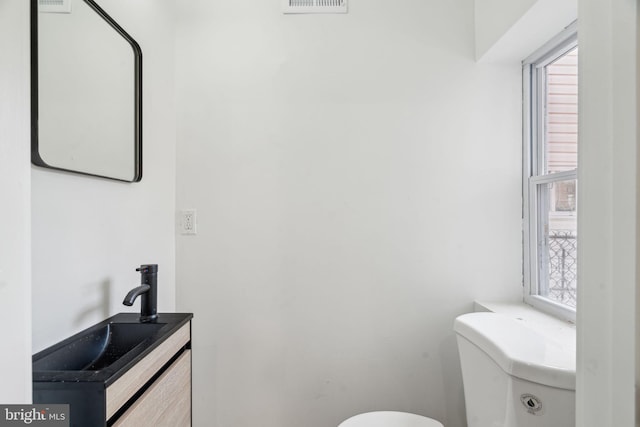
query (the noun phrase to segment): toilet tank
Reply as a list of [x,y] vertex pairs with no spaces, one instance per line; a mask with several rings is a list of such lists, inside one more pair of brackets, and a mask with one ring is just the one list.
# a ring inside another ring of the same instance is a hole
[[575,337],[567,340],[547,329],[534,327],[522,320],[495,313],[468,313],[458,317],[453,324],[457,337],[463,380],[468,427],[575,427]]

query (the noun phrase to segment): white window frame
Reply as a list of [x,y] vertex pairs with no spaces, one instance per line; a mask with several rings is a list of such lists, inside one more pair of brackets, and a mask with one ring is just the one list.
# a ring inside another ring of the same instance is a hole
[[542,174],[542,168],[545,154],[543,140],[545,134],[544,121],[545,94],[544,67],[577,46],[577,23],[575,22],[523,61],[523,227],[524,259],[523,265],[524,301],[536,308],[563,319],[575,322],[576,309],[539,295],[538,291],[540,271],[538,251],[538,214],[537,185],[550,184],[558,181],[577,180],[577,170]]

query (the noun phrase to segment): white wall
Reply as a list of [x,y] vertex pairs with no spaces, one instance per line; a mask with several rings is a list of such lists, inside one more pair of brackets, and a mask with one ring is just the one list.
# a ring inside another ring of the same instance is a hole
[[578,0],[475,0],[475,15],[476,59],[486,62],[504,62],[521,61],[559,33],[576,19]]
[[450,427],[465,426],[462,387],[452,323],[456,315],[471,310],[474,298],[521,300],[521,70],[517,61],[508,67],[474,63],[473,1],[351,1],[349,15],[282,16],[277,1],[218,2],[193,0],[178,11],[177,74],[178,118],[177,209],[197,208],[198,236],[177,236],[177,310],[194,312],[194,426],[328,427],[358,412],[380,409],[405,410],[437,418]]
[[480,58],[508,32],[536,2],[536,0],[475,0],[475,37],[476,58]]
[[632,0],[580,0],[579,17],[580,73],[580,94],[579,206],[580,216],[578,233],[580,237],[579,265],[580,295],[578,300],[577,337],[577,425],[582,427],[619,426],[634,426],[635,331],[634,325],[635,313],[637,234],[637,67],[637,3]]
[[0,197],[1,201],[0,216],[0,335],[3,349],[0,353],[0,403],[31,403],[31,308],[30,211],[30,183],[29,162],[30,149],[29,120],[29,13],[28,2],[21,0],[0,0]]
[[131,309],[121,304],[127,291],[139,283],[140,277],[134,268],[145,263],[159,263],[159,311],[172,311],[175,307],[175,239],[174,235],[175,169],[174,48],[174,12],[172,0],[102,0],[100,4],[140,45],[143,51],[143,145],[143,178],[141,183],[130,184],[32,168],[33,334],[35,352],[115,313],[125,311],[139,311],[139,300]]
[[[636,403],[640,400],[640,292],[636,291],[640,288],[640,278],[636,276],[635,314],[636,318],[635,327],[635,377],[636,391],[635,389],[636,401],[635,410],[636,424],[640,423],[640,404]],[[640,46],[640,12],[640,8],[636,9],[636,46]],[[636,73],[636,100],[640,103],[640,73]],[[636,242],[640,242],[640,216],[636,215]],[[640,175],[637,171],[638,162],[636,165],[636,185],[637,191],[640,191]],[[640,121],[636,119],[636,129],[637,133],[636,137],[640,142]],[[640,70],[640,55],[636,55],[636,70]],[[636,265],[640,265],[640,251],[636,250]],[[640,205],[640,198],[636,193],[636,213]],[[637,150],[636,155],[637,162],[640,159],[640,150]]]

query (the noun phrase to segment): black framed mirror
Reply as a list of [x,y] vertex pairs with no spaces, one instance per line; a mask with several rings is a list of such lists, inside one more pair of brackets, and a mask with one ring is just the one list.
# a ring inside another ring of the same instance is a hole
[[42,167],[129,182],[139,182],[142,177],[142,53],[139,44],[93,0],[49,0],[31,0],[31,137],[31,158],[33,164]]

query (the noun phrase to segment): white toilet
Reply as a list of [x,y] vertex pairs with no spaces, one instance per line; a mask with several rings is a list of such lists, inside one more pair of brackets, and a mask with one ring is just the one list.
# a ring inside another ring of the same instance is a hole
[[[462,371],[468,427],[575,427],[575,336],[559,336],[554,328],[543,327],[500,314],[483,312],[466,314],[458,317],[454,323]],[[360,414],[346,420],[337,427],[444,427],[441,423],[430,418],[404,412],[380,411]]]
[[454,329],[456,333],[462,371],[468,427],[575,427],[575,336],[559,336],[556,328],[543,327],[504,315],[483,312],[462,315],[455,320]]
[[352,417],[342,422],[338,427],[444,427],[441,423],[432,419],[418,415],[404,412],[386,411],[377,411],[373,412],[363,413]]

